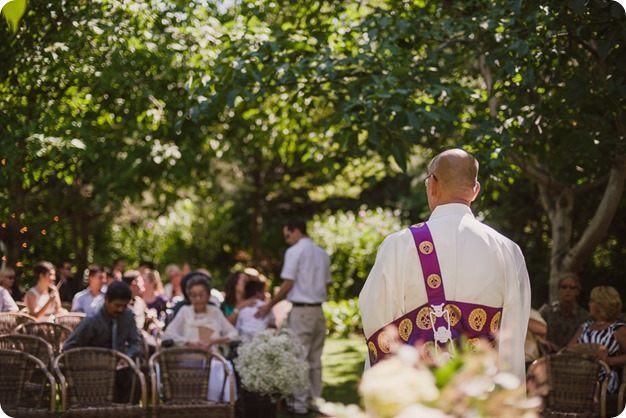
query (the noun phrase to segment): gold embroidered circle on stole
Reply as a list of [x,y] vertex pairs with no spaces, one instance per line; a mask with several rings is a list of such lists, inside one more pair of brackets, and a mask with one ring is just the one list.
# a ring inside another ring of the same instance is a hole
[[501,316],[501,312],[497,312],[492,319],[490,325],[490,329],[492,334],[494,334],[498,331],[500,323]]
[[378,346],[383,353],[388,354],[390,353],[391,343],[390,339],[387,335],[385,331],[384,331],[379,334],[377,339],[378,345]]
[[376,362],[378,359],[378,355],[377,350],[375,345],[371,340],[368,344],[368,348],[371,354],[371,355],[373,362]]
[[423,222],[421,222],[413,226],[417,227],[415,228],[420,228],[424,226],[426,224]]
[[410,319],[406,318],[400,322],[398,329],[400,337],[406,342],[408,342],[408,340],[411,334],[413,327],[413,325]]
[[441,277],[436,274],[432,274],[428,276],[427,280],[428,286],[432,289],[436,289],[440,287],[441,285]]
[[461,311],[459,307],[453,304],[447,304],[444,308],[444,310],[448,310],[450,319],[450,326],[455,326],[461,319],[462,315]]
[[419,244],[419,248],[422,253],[426,255],[428,255],[432,253],[434,248],[433,244],[429,241],[423,241]]
[[486,323],[487,315],[484,309],[480,308],[475,308],[470,314],[468,320],[470,327],[475,331],[481,331]]
[[430,319],[430,313],[433,309],[429,307],[423,307],[418,313],[416,317],[416,324],[419,328],[423,330],[427,330],[431,329],[432,325]]

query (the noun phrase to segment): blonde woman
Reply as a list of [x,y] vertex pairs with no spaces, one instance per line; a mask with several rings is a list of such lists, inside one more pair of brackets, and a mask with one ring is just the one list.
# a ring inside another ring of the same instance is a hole
[[14,301],[21,301],[23,297],[23,293],[19,287],[16,283],[16,274],[15,270],[9,267],[4,269],[0,270],[0,286],[6,289]]
[[144,285],[145,289],[142,295],[142,297],[146,304],[149,314],[160,321],[165,321],[166,313],[168,306],[168,300],[164,293],[163,285],[158,271],[153,269],[144,269],[142,272],[142,276],[144,280]]
[[24,298],[28,312],[32,316],[43,322],[52,320],[53,316],[63,311],[60,298],[58,291],[54,285],[56,277],[56,273],[54,265],[46,261],[40,261],[33,267],[34,277],[38,283],[27,291]]
[[[569,345],[573,346],[579,343],[596,343],[602,346],[601,350],[597,353],[599,358],[605,361],[611,368],[608,384],[608,393],[617,393],[620,383],[619,378],[620,370],[626,363],[626,323],[619,319],[622,307],[622,302],[619,294],[615,288],[608,286],[597,286],[591,290],[589,305],[589,309],[592,320],[583,323]],[[600,381],[605,378],[603,369],[599,375]]]

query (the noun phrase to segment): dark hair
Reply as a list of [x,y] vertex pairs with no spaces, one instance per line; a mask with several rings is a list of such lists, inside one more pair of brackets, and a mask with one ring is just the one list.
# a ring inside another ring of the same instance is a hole
[[252,297],[256,295],[257,293],[266,291],[265,290],[265,283],[257,280],[250,280],[245,284],[244,297],[247,299]]
[[36,281],[38,281],[41,274],[45,274],[52,271],[55,271],[55,268],[53,264],[47,261],[41,261],[37,263],[36,263],[34,267],[33,268],[34,277]]
[[132,291],[129,285],[122,281],[114,281],[109,284],[105,296],[106,300],[110,302],[117,300],[130,301],[132,297]]
[[105,271],[103,267],[99,265],[95,264],[88,266],[88,276],[90,277],[95,275],[99,273],[101,273]]
[[139,265],[138,269],[141,270],[144,268],[150,269],[151,270],[155,270],[155,266],[154,262],[147,260],[141,260],[141,261],[139,264]]
[[306,223],[303,218],[296,217],[292,217],[294,218],[289,218],[285,223],[284,225],[287,229],[289,231],[293,231],[297,229],[304,235],[307,235],[306,227]]
[[135,280],[139,277],[141,273],[137,270],[129,270],[125,272],[124,273],[122,277],[122,281],[130,286],[133,282]]
[[[211,276],[202,271],[195,270],[184,275],[181,279],[180,285],[184,296],[185,300],[188,300],[188,292],[190,280],[197,277],[201,277],[208,282],[208,287],[207,291],[210,293],[212,286],[212,280]],[[197,284],[199,283],[194,283]]]
[[236,302],[236,287],[240,276],[246,274],[242,271],[236,271],[229,276],[226,281],[224,287],[224,293],[225,297],[224,299],[224,303],[230,306],[235,306]]
[[211,281],[208,276],[202,273],[198,272],[193,272],[197,274],[193,274],[186,282],[186,289],[187,295],[191,288],[198,285],[204,286],[206,290],[209,295],[211,294],[211,287],[212,289]]

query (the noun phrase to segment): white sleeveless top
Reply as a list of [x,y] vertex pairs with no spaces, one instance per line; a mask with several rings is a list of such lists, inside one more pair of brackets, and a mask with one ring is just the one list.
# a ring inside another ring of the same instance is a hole
[[[47,303],[50,298],[49,292],[43,293],[45,294],[40,294],[34,286],[27,291],[33,293],[37,299],[37,308],[40,309]],[[45,312],[45,315],[39,318],[39,321],[44,322],[52,320],[52,316],[56,310],[56,301],[52,302],[54,303],[49,304]]]

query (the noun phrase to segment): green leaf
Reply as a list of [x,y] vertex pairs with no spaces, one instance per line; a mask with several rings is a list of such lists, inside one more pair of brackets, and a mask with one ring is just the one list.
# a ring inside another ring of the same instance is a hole
[[26,0],[0,0],[0,8],[7,21],[8,26],[13,33],[17,33],[18,24],[26,9]]
[[573,10],[576,14],[581,15],[585,13],[587,9],[586,4],[587,4],[587,0],[569,0],[568,5],[569,8]]

